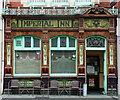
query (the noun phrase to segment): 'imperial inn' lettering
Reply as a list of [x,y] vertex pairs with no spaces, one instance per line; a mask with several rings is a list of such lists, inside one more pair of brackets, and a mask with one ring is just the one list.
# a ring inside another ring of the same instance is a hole
[[78,23],[78,19],[77,21],[75,20],[20,20],[22,19],[18,20],[13,19],[11,24],[12,26],[12,28],[68,28],[79,27],[75,25],[77,24],[75,23]]

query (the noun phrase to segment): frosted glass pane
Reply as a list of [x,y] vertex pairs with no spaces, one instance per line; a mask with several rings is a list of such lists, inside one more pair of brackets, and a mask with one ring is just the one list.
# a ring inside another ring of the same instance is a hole
[[52,51],[51,54],[51,73],[55,73],[53,74],[58,73],[75,73],[76,67],[75,67],[76,65],[75,61],[76,63],[76,51]]
[[15,57],[15,73],[18,74],[40,74],[40,51],[17,51]]

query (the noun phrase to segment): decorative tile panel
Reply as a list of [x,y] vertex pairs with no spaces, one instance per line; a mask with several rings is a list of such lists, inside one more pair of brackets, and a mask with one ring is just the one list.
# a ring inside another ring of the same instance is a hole
[[110,45],[110,65],[113,65],[113,45]]
[[47,65],[47,45],[43,45],[43,65]]
[[80,65],[83,65],[83,45],[80,45]]
[[7,45],[7,65],[11,65],[11,45]]
[[109,20],[107,19],[85,19],[84,22],[84,26],[86,29],[89,28],[109,28]]

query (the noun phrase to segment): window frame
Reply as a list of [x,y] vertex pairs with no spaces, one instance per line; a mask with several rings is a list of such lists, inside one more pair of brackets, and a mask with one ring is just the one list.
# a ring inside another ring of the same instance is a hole
[[[96,36],[91,36],[86,38],[85,40],[86,50],[106,50],[106,39],[105,38],[101,36],[98,36],[94,35]],[[87,39],[92,38],[93,37],[99,37],[105,40],[105,47],[87,47]]]
[[[15,61],[16,51],[40,51],[41,54],[41,39],[39,37],[33,36],[18,36],[20,37],[16,37],[15,36],[14,41],[13,45],[14,43],[13,57],[13,76],[24,76],[22,77],[26,76],[30,77],[29,76],[31,77],[32,76],[41,76],[41,58],[40,61],[40,67],[39,65],[40,69],[40,73],[38,74],[16,74],[15,71]],[[25,47],[25,37],[31,37],[31,47]],[[40,47],[33,47],[34,45],[34,40],[32,39],[36,38],[40,40]],[[16,44],[16,40],[20,40],[21,38],[21,46],[18,46],[17,48]]]
[[[69,76],[67,77],[72,76],[77,76],[77,39],[73,37],[69,36],[55,36],[57,37],[50,38],[50,51],[49,55],[50,59],[49,58],[50,67],[50,71],[49,69],[50,73],[50,76]],[[75,73],[58,73],[52,74],[51,71],[51,51],[75,51],[76,52],[76,56],[75,67]],[[60,37],[66,37],[66,47],[60,47]],[[57,47],[51,47],[51,40],[55,38],[59,38],[57,40]],[[75,39],[75,47],[69,47],[69,38],[71,38]]]

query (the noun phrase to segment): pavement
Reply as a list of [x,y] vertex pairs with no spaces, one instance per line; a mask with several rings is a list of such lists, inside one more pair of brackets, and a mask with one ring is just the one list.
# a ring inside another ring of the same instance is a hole
[[49,95],[51,96],[45,95],[2,95],[0,96],[1,100],[118,100],[118,98],[119,97],[115,96],[110,97],[112,96],[102,95],[87,95],[86,97],[80,96],[76,96],[62,95],[58,96],[60,95]]

